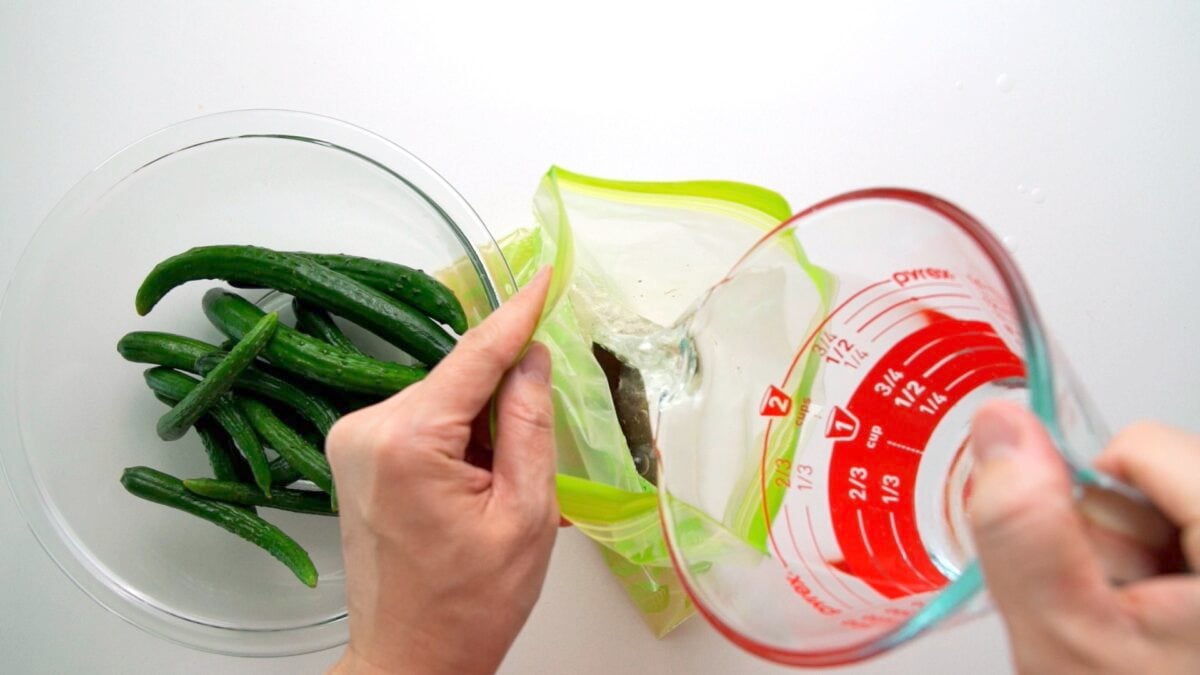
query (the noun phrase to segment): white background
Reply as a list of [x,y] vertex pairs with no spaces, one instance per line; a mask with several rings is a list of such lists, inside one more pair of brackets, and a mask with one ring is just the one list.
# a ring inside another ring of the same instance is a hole
[[[826,3],[819,9],[786,5],[619,2],[466,5],[386,2],[7,2],[0,5],[0,282],[8,279],[28,238],[55,203],[80,177],[122,146],[170,123],[206,113],[248,107],[292,108],[331,115],[371,129],[412,150],[453,183],[497,232],[530,222],[529,200],[540,176],[551,163],[594,175],[634,179],[731,178],[773,187],[797,208],[847,189],[885,184],[915,187],[948,196],[1010,239],[1048,321],[1113,428],[1149,416],[1200,430],[1200,357],[1194,337],[1200,328],[1200,3],[1182,2],[925,3],[918,9]],[[335,660],[335,652],[278,660],[235,659],[190,651],[142,633],[94,604],[56,569],[23,524],[7,490],[0,490],[0,648],[4,672],[316,672]],[[504,672],[777,672],[777,668],[739,652],[697,618],[661,642],[651,637],[588,543],[574,531],[561,535],[542,601],[509,657]],[[941,633],[845,672],[1005,672],[1009,662],[1000,623],[993,617]]]

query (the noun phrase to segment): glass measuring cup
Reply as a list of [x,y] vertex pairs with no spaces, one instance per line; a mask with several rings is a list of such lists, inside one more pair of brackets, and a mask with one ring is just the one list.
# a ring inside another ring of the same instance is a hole
[[698,609],[729,639],[759,656],[794,665],[828,665],[858,660],[895,646],[967,607],[960,617],[985,606],[977,593],[982,585],[967,528],[965,504],[970,494],[969,418],[986,399],[1005,398],[1024,402],[1038,414],[1081,484],[1113,484],[1089,465],[1107,437],[1060,354],[1054,353],[1019,270],[998,240],[971,216],[945,200],[900,188],[846,193],[806,209],[761,239],[676,327],[680,358],[670,387],[651,393],[659,467],[660,512],[671,557]]

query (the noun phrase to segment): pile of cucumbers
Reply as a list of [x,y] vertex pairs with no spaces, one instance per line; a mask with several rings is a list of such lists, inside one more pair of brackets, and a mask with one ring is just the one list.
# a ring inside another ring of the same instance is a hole
[[[172,289],[191,280],[220,279],[237,288],[269,288],[291,295],[296,326],[292,328],[235,292],[216,287],[203,295],[203,312],[228,339],[220,346],[173,333],[139,331],[126,334],[118,343],[118,352],[129,361],[153,365],[143,375],[153,395],[169,407],[156,424],[161,439],[176,440],[194,427],[205,447],[213,476],[181,479],[145,466],[126,467],[120,481],[130,494],[201,517],[257,545],[285,564],[306,586],[316,587],[319,575],[307,552],[292,538],[256,513],[258,506],[326,516],[337,515],[337,499],[329,464],[323,453],[324,438],[340,416],[398,392],[421,378],[451,350],[468,325],[461,303],[447,287],[421,271],[391,262],[346,255],[278,251],[254,246],[224,245],[196,247],[159,263],[146,277],[135,296],[137,313],[145,315]],[[366,354],[339,329],[331,314],[365,328],[404,351],[417,365],[381,360]]]

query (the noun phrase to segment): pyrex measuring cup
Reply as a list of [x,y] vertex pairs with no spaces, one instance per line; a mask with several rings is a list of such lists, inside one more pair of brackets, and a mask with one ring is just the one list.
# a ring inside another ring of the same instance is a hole
[[912,190],[874,189],[837,196],[802,212],[761,239],[682,323],[683,373],[654,404],[661,515],[673,562],[700,611],[728,638],[759,656],[796,665],[827,665],[864,658],[910,638],[968,604],[978,609],[981,582],[967,528],[965,504],[971,491],[969,419],[982,402],[996,397],[1025,402],[1039,415],[1081,483],[1103,481],[1088,466],[1106,437],[1064,363],[1049,344],[1028,290],[1003,246],[978,221],[948,202]]

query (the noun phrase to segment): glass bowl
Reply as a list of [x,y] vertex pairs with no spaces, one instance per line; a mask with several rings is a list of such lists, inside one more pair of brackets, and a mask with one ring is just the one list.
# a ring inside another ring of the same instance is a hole
[[193,246],[222,243],[255,244],[279,249],[343,252],[381,258],[432,271],[451,268],[473,322],[489,312],[514,283],[487,229],[462,197],[426,165],[388,140],[348,124],[316,115],[281,111],[237,111],[195,119],[164,129],[120,151],[74,187],[41,225],[21,258],[0,308],[0,460],[15,498],[36,537],[58,566],[88,595],[135,626],[184,645],[219,653],[260,656],[306,653],[342,644],[347,638],[344,577],[337,520],[262,509],[262,514],[307,547],[321,575],[317,589],[307,589],[266,552],[186,513],[133,498],[117,482],[124,466],[147,465],[181,477],[210,475],[200,441],[193,432],[170,444],[157,439],[154,422],[164,409],[142,382],[143,365],[126,362],[114,350],[119,337],[131,330],[164,330],[219,342],[221,337],[200,312],[200,295],[218,282],[193,282],[173,291],[146,317],[136,316],[133,297],[141,280],[158,261]]

